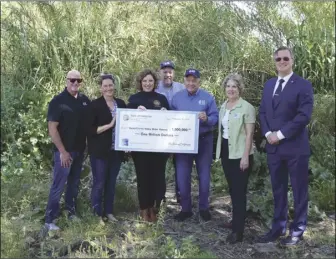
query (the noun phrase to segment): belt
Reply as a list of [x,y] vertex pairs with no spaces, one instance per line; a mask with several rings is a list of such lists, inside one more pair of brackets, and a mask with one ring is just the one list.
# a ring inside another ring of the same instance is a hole
[[203,138],[207,136],[212,134],[214,132],[212,131],[209,131],[199,134],[199,138]]

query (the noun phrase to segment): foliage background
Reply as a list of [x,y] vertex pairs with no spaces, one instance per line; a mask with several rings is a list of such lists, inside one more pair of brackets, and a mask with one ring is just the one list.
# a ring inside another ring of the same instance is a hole
[[[335,207],[335,14],[335,2],[246,2],[243,8],[233,2],[76,2],[47,2],[27,3],[20,2],[2,3],[1,14],[1,199],[1,219],[40,208],[41,214],[46,205],[51,168],[51,144],[47,132],[46,113],[49,100],[64,88],[66,72],[74,68],[82,72],[85,82],[83,90],[90,98],[98,97],[97,75],[104,71],[111,72],[117,76],[118,95],[125,100],[135,91],[133,82],[136,73],[146,67],[158,68],[159,63],[166,58],[176,62],[176,81],[183,81],[183,71],[190,66],[200,69],[202,76],[202,86],[214,94],[219,106],[225,98],[220,84],[228,73],[235,71],[243,74],[246,81],[245,98],[258,108],[264,81],[276,75],[272,60],[272,53],[279,45],[287,45],[293,48],[295,56],[294,71],[312,82],[315,94],[315,102],[313,118],[309,126],[313,154],[310,161],[310,205],[309,216],[313,219],[321,218],[326,213],[334,213]],[[255,155],[256,163],[249,184],[249,209],[260,214],[268,224],[272,213],[272,197],[265,156],[260,148]],[[215,193],[227,192],[227,185],[219,163],[214,161],[212,185]],[[121,171],[121,179],[127,174],[134,178],[134,172],[130,169]],[[255,138],[258,148],[262,138],[257,127]],[[89,175],[89,167],[86,163],[84,175]],[[172,179],[168,172],[168,180]]]

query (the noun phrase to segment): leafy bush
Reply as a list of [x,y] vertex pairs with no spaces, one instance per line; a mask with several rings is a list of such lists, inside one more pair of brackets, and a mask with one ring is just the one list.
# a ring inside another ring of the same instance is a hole
[[[335,101],[333,93],[335,88],[335,77],[333,73],[335,65],[334,3],[245,3],[250,7],[251,15],[231,3],[149,3],[3,3],[1,11],[1,165],[1,187],[2,237],[2,255],[15,257],[28,256],[23,250],[22,233],[8,220],[15,215],[31,215],[38,212],[37,220],[43,219],[49,189],[52,157],[50,140],[48,136],[46,118],[48,102],[64,88],[66,71],[74,68],[80,70],[85,80],[82,89],[91,99],[99,95],[96,78],[103,71],[115,73],[117,80],[117,95],[127,101],[129,95],[135,92],[134,77],[137,72],[146,67],[156,67],[164,59],[173,59],[176,64],[176,81],[182,81],[184,70],[192,65],[202,72],[202,87],[214,94],[217,104],[221,104],[224,98],[224,92],[220,85],[227,73],[235,71],[242,73],[246,82],[245,98],[258,108],[263,84],[268,78],[275,75],[271,54],[275,46],[286,44],[295,47],[295,72],[310,79],[315,89],[315,103],[313,116],[309,128],[312,149],[310,183],[309,217],[319,218],[320,210],[335,211],[335,201]],[[259,213],[269,222],[273,212],[273,200],[265,153],[260,150],[254,154],[255,161],[249,183],[249,199],[248,208]],[[121,210],[132,210],[136,207],[134,166],[131,159],[122,165],[117,192],[121,202],[115,206]],[[214,162],[212,169],[212,185],[215,192],[227,192],[227,184],[220,162]],[[80,199],[82,205],[89,206],[90,166],[85,162]],[[284,5],[289,5],[296,21],[284,18],[278,11]],[[186,241],[183,253],[189,256],[199,256],[198,250]],[[172,244],[168,252],[162,251],[163,255],[184,257]],[[255,141],[259,145],[261,138],[258,128]],[[167,163],[167,172],[172,171],[172,162]],[[167,181],[174,181],[172,175],[167,173]],[[288,199],[292,201],[290,190]]]
[[27,257],[28,253],[27,252],[24,241],[24,234],[22,230],[22,226],[11,220],[6,217],[6,215],[2,215],[1,218],[1,257],[4,258],[20,258]]
[[335,126],[335,96],[330,94],[318,94],[318,93],[314,95],[314,106],[312,118],[311,122],[309,126],[309,131],[311,136],[323,134],[324,135],[330,135],[335,136],[336,129]]
[[15,115],[16,119],[10,118],[5,118],[3,122],[4,126],[2,127],[3,131],[11,132],[4,135],[4,138],[2,142],[3,149],[1,158],[2,168],[1,178],[5,181],[17,180],[17,178],[11,176],[24,177],[44,177],[44,171],[46,168],[50,168],[52,155],[50,144],[50,140],[47,133],[46,114],[46,108],[42,102],[38,98],[35,102],[31,102],[26,106],[27,112],[19,112]]

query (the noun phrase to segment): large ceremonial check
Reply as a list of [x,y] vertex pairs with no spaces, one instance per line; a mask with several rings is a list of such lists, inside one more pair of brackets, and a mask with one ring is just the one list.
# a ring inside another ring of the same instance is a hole
[[198,112],[179,111],[155,110],[120,109],[119,109],[117,109],[117,114],[115,138],[115,150],[132,151],[179,153],[198,153],[198,145],[199,125]]

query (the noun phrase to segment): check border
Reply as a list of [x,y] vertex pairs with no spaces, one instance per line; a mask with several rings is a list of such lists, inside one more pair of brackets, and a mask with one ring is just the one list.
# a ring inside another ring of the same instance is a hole
[[157,151],[157,150],[142,148],[137,148],[135,151],[134,148],[120,147],[119,134],[119,128],[121,116],[120,117],[120,112],[126,111],[130,111],[133,112],[137,111],[136,109],[118,108],[117,111],[117,115],[115,133],[115,150],[122,151],[147,152],[168,153],[180,153],[193,154],[197,154],[198,152],[199,128],[199,124],[200,122],[198,118],[198,113],[200,112],[190,111],[186,111],[164,110],[166,111],[158,110],[146,110],[146,112],[155,113],[175,113],[192,114],[196,116],[195,123],[195,130],[194,149],[192,150],[185,150],[177,151],[172,149],[168,149]]

